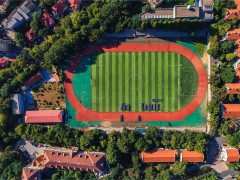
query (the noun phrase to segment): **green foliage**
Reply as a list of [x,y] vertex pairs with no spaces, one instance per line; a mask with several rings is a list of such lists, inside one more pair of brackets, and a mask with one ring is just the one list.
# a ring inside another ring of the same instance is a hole
[[81,132],[79,131],[66,126],[61,125],[57,125],[49,128],[39,125],[35,125],[27,124],[29,125],[24,124],[20,124],[22,125],[17,126],[15,130],[17,134],[26,140],[30,139],[40,143],[44,143],[49,144],[54,146],[67,147],[78,146],[79,144],[78,139],[80,138]]
[[224,84],[233,82],[233,81],[235,77],[235,72],[233,66],[230,64],[225,65],[221,66],[220,71],[220,76]]
[[32,19],[30,23],[30,25],[31,29],[32,29],[37,32],[42,26],[41,22],[40,24],[41,16],[41,12],[34,12],[32,15]]
[[76,170],[77,171],[71,170],[67,170],[57,169],[57,171],[53,174],[51,179],[53,180],[66,179],[82,180],[83,179],[96,180],[96,178],[94,174],[95,173],[89,173],[83,172]]
[[185,162],[176,162],[174,163],[172,169],[173,167],[173,174],[176,175],[181,175],[185,174],[185,173],[187,169],[187,163]]
[[226,54],[226,53],[230,53],[234,51],[233,50],[235,46],[235,41],[231,40],[226,40],[228,41],[224,41],[222,44],[221,42],[221,46],[222,52]]
[[16,151],[18,152],[5,152],[1,155],[0,156],[0,179],[21,179],[21,175],[22,169],[26,164],[26,159],[23,154],[24,153],[20,152]]
[[229,127],[231,123],[230,121],[226,121],[222,124],[221,125],[221,126],[219,130],[219,133],[225,136],[232,133],[231,129]]
[[233,53],[230,53],[226,54],[226,59],[231,62],[235,61],[237,57],[237,54]]
[[21,33],[20,32],[16,32],[15,35],[15,39],[18,46],[22,48],[24,47],[27,41],[25,36]]
[[227,144],[229,144],[231,146],[238,148],[240,148],[240,131],[237,132],[232,134],[229,134],[225,137],[227,137]]
[[142,12],[146,12],[150,10],[151,10],[151,8],[150,4],[147,3],[146,5],[142,7]]
[[240,169],[240,163],[238,162],[236,163],[229,163],[227,164],[230,170],[234,170],[239,171]]

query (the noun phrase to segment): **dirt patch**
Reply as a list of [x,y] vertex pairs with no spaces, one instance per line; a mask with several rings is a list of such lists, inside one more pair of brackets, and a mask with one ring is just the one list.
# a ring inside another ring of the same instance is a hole
[[107,121],[104,121],[104,123],[103,121],[101,125],[104,127],[110,127],[111,126],[111,122]]
[[63,91],[63,85],[60,83],[52,82],[49,82],[45,83],[41,86],[37,88],[33,89],[33,94],[35,102],[35,105],[37,109],[56,109],[60,108],[61,109],[65,108],[64,98]]

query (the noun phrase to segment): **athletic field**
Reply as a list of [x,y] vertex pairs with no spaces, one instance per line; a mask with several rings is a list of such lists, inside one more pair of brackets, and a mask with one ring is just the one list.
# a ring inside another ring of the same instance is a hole
[[[167,112],[173,112],[181,109],[187,105],[192,99],[196,93],[198,81],[197,73],[191,62],[181,55],[173,52],[107,52],[92,55],[85,59],[91,60],[90,73],[92,78],[84,78],[87,79],[91,79],[90,91],[91,91],[90,97],[91,109],[98,112],[120,112],[123,103],[130,105],[130,112],[142,112],[142,103],[147,104],[159,104],[160,106],[159,110],[154,110],[152,111]],[[82,67],[86,64],[82,61]],[[153,102],[155,98],[159,102]],[[80,89],[79,89],[82,93],[86,93]]]

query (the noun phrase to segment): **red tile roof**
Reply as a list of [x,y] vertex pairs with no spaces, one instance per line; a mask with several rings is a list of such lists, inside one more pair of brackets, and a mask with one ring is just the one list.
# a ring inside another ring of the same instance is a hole
[[57,15],[63,13],[64,11],[67,7],[67,5],[60,0],[52,6],[52,11]]
[[224,110],[224,118],[229,118],[227,119],[234,118],[238,118],[236,119],[240,118],[240,104],[223,104]]
[[0,59],[0,70],[2,68],[6,68],[8,64],[8,61],[5,59]]
[[203,162],[204,160],[204,155],[205,154],[194,151],[183,150],[181,151],[182,155],[182,161],[189,162]]
[[30,41],[34,40],[37,36],[37,32],[31,29],[30,30],[26,32],[25,37]]
[[38,169],[28,167],[24,167],[22,170],[22,180],[37,180],[38,178],[38,176],[40,172],[40,170]]
[[69,0],[70,5],[73,9],[77,9],[80,5],[82,1],[83,0]]
[[240,19],[240,0],[234,0],[235,3],[237,7],[235,8],[237,9],[229,9],[227,10],[227,14],[225,18],[225,19],[229,20],[235,18]]
[[176,150],[171,150],[160,149],[156,150],[148,152],[142,152],[140,155],[140,157],[144,163],[162,162],[175,162],[175,158],[177,154],[178,154]]
[[239,153],[238,149],[226,149],[227,157],[228,155],[227,162],[238,162],[239,160]]
[[43,18],[42,16],[41,23],[45,26],[51,26],[54,22],[53,18],[49,15],[50,14],[46,12],[44,13],[43,14]]
[[77,152],[79,153],[71,152],[65,152],[59,151],[45,150],[44,153],[44,166],[47,167],[55,167],[66,168],[75,170],[88,171],[103,173],[105,168],[105,154],[101,153],[83,153]]
[[62,121],[62,111],[60,110],[37,110],[33,111],[26,111],[25,122],[26,123],[61,123]]
[[43,80],[44,79],[41,73],[39,72],[35,73],[32,77],[30,77],[26,83],[27,86],[30,87]]
[[227,85],[226,83],[227,93],[228,94],[240,94],[240,83],[228,83]]

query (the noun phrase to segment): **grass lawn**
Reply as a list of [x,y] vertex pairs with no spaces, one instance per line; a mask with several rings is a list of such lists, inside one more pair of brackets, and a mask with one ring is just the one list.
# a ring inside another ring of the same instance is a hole
[[[166,52],[108,52],[91,56],[92,62],[90,68],[82,73],[88,73],[91,77],[90,81],[91,87],[88,87],[89,91],[91,88],[91,109],[101,112],[120,112],[122,103],[130,104],[131,108],[131,111],[139,112],[143,111],[141,107],[142,103],[149,104],[154,104],[153,99],[160,99],[160,112],[170,112],[178,110],[187,105],[192,99],[196,92],[198,81],[196,72],[191,62],[179,54]],[[76,94],[81,94],[81,92],[74,87]],[[77,95],[80,99],[79,100],[84,103],[81,98],[85,96]],[[79,78],[73,78],[77,80]]]
[[35,106],[39,109],[54,109],[58,108],[62,109],[65,108],[64,98],[63,93],[63,85],[60,83],[52,82],[48,82],[46,83],[45,83],[41,86],[33,90],[33,94],[35,102]]

